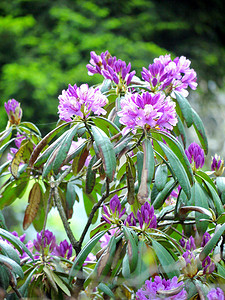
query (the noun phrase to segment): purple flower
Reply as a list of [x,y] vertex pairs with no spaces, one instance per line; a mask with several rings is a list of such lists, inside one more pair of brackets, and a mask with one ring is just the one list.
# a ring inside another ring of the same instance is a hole
[[182,257],[180,257],[181,268],[184,275],[191,278],[195,276],[197,273],[198,272],[197,263],[196,259],[194,255],[191,251],[187,250],[187,251],[183,253]]
[[103,208],[104,214],[103,212],[102,217],[107,223],[111,224],[111,222],[117,223],[119,222],[121,217],[123,216],[126,211],[125,207],[121,212],[121,205],[120,201],[118,197],[118,195],[114,195],[111,199],[109,205],[111,213],[108,209],[103,203]]
[[116,229],[110,229],[104,236],[99,239],[101,240],[99,240],[101,244],[100,243],[101,248],[105,248],[108,244],[112,236],[115,235],[116,231],[117,233],[118,228],[114,228]]
[[165,55],[155,59],[153,64],[150,64],[148,69],[143,68],[142,75],[142,79],[148,82],[152,91],[164,91],[167,95],[174,91],[179,91],[185,98],[188,94],[188,90],[187,92],[188,85],[191,89],[195,90],[197,86],[196,79],[197,81],[196,73],[194,70],[189,68],[191,62],[183,56],[175,58],[172,62],[170,55]]
[[120,59],[116,60],[118,59],[114,56],[113,58],[111,55],[108,51],[104,52],[99,56],[93,51],[90,54],[91,58],[90,60],[90,64],[87,65],[88,73],[90,75],[92,75],[98,73],[102,75],[107,79],[114,81],[116,85],[118,85],[119,90],[125,91],[127,86],[129,85],[132,79],[136,72],[134,71],[130,72],[131,68],[131,64],[126,65],[126,63]]
[[195,142],[191,144],[190,144],[188,148],[188,149],[185,150],[186,155],[190,163],[194,162],[194,168],[198,169],[203,167],[205,161],[204,156],[204,152],[202,148],[196,143]]
[[215,269],[215,264],[212,262],[210,257],[208,256],[203,260],[202,264],[203,270],[203,274],[211,274]]
[[134,93],[136,94],[126,94],[121,100],[121,111],[118,112],[118,116],[120,117],[120,123],[121,123],[127,126],[123,131],[124,134],[131,129],[134,130],[136,126],[144,127],[146,126],[154,128],[167,129],[171,130],[175,126],[177,122],[177,118],[175,108],[175,103],[170,100],[170,99],[159,93],[153,94],[146,92],[142,94]]
[[10,125],[16,124],[15,125],[21,124],[20,123],[22,116],[22,109],[20,107],[20,103],[18,102],[14,99],[10,99],[6,104],[6,101],[4,105],[8,116]]
[[[45,230],[44,234],[43,243],[44,250],[45,254],[47,254],[52,253],[56,246],[56,238],[54,234],[50,231],[49,230]],[[33,242],[35,249],[39,252],[41,252],[42,246],[42,231],[39,233],[37,233],[37,240],[34,239]]]
[[187,240],[186,240],[182,237],[183,238],[179,240],[180,244],[184,249],[188,250],[192,250],[196,249],[196,247],[195,242],[193,237],[192,236]]
[[225,298],[224,293],[218,286],[215,290],[215,288],[211,289],[209,293],[207,294],[208,300],[224,300]]
[[108,101],[106,97],[102,94],[98,88],[95,89],[92,87],[89,88],[87,84],[83,84],[78,88],[76,84],[72,87],[69,83],[68,89],[62,91],[62,95],[58,96],[59,102],[58,111],[60,119],[61,119],[67,122],[72,120],[74,116],[78,116],[82,118],[88,117],[92,111],[96,115],[106,114],[106,111],[102,107],[106,105]]
[[124,222],[125,225],[128,226],[136,226],[136,220],[133,212],[131,212],[127,217],[125,221]]
[[72,244],[70,244],[66,241],[68,240],[63,240],[65,241],[60,242],[60,244],[55,246],[55,247],[52,253],[53,255],[58,256],[64,257],[68,259],[72,256]]
[[[15,141],[14,141],[17,148],[11,147],[7,155],[7,159],[10,160],[12,160],[14,156],[17,152],[21,145],[22,141],[22,140],[26,139],[25,134],[21,134],[17,132],[17,135]],[[20,165],[22,164],[21,162]]]
[[162,299],[162,298],[170,300],[183,300],[187,299],[187,293],[184,288],[182,288],[183,283],[182,281],[178,282],[178,280],[176,276],[171,279],[165,280],[167,279],[161,279],[161,277],[157,276],[156,276],[153,282],[152,278],[151,278],[145,282],[145,284],[142,288],[138,290],[136,294],[137,298],[135,299],[140,300],[149,300],[147,299],[153,300]]
[[201,245],[201,247],[204,247],[208,242],[211,238],[210,234],[207,232],[206,231],[203,235]]
[[157,226],[157,221],[156,217],[154,213],[154,207],[152,206],[147,202],[145,202],[145,203],[137,212],[137,218],[139,222],[140,228],[144,229],[149,228],[156,228]]
[[213,173],[217,176],[221,176],[223,174],[224,170],[224,160],[220,158],[221,157],[217,155],[216,153],[214,157],[212,157],[211,170],[215,172]]

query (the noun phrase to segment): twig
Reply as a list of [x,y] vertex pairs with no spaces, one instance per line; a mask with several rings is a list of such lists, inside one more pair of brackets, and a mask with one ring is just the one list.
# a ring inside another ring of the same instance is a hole
[[21,299],[23,298],[19,290],[12,284],[11,286],[14,291],[20,300]]
[[58,190],[58,186],[54,186],[53,190],[54,192],[54,200],[60,216],[64,226],[64,228],[69,239],[72,245],[76,252],[76,254],[77,256],[80,251],[79,248],[80,250],[79,244],[75,238],[70,227],[67,219],[66,216],[65,212],[62,206],[61,201]]
[[44,222],[42,232],[41,242],[42,250],[42,257],[43,261],[45,261],[44,248],[44,238],[46,226],[48,214],[49,213],[50,205],[51,200],[53,191],[51,187],[49,194],[49,197],[47,203],[47,207],[46,209]]
[[97,211],[104,201],[109,195],[109,181],[107,177],[106,182],[106,191],[105,193],[99,201],[94,205],[90,214],[86,225],[82,233],[78,243],[79,247],[80,250],[82,245],[82,244],[86,234],[90,226],[95,213]]

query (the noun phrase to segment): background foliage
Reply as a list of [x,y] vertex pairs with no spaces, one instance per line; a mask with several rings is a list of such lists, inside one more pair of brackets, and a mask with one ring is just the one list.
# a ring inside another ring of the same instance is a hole
[[[87,82],[92,85],[98,81],[98,77],[91,77],[84,71],[91,49],[99,53],[108,49],[112,55],[116,55],[126,61],[132,61],[132,68],[138,71],[139,76],[142,66],[147,67],[155,57],[169,53],[175,56],[184,55],[190,59],[201,83],[199,103],[213,98],[215,91],[215,87],[222,87],[224,82],[224,42],[222,38],[224,31],[223,2],[218,0],[213,2],[199,1],[186,1],[180,2],[173,0],[162,1],[158,0],[135,0],[113,1],[105,0],[87,1],[79,0],[53,1],[15,0],[9,1],[3,0],[0,4],[0,88],[1,99],[0,114],[1,119],[0,130],[3,130],[6,118],[2,104],[10,98],[14,98],[23,103],[23,108],[26,113],[26,119],[41,125],[42,132],[46,133],[57,119],[56,115],[58,102],[57,98],[62,89],[66,89],[68,84]],[[215,119],[209,123],[215,126]],[[210,135],[215,136],[214,130]]]

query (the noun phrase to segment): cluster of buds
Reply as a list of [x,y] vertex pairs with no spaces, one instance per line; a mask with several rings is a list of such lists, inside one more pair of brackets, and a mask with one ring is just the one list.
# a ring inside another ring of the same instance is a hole
[[22,109],[20,107],[20,103],[18,102],[14,99],[10,99],[6,104],[6,101],[4,105],[9,119],[9,125],[7,126],[18,125],[19,125],[22,117]]
[[205,161],[204,156],[204,152],[202,148],[196,143],[194,142],[189,145],[188,149],[185,150],[186,155],[190,163],[191,164],[193,165],[193,169],[194,171],[199,168],[202,168],[204,164]]
[[187,240],[186,240],[183,238],[179,240],[180,245],[185,249],[188,250],[195,250],[196,248],[195,241],[193,237],[192,236]]
[[123,211],[121,205],[118,195],[114,195],[110,201],[109,205],[110,211],[103,203],[103,212],[102,217],[107,223],[112,224],[110,223],[120,224],[120,220],[123,215],[125,214],[126,210],[124,207]]
[[217,155],[216,153],[214,157],[212,157],[211,170],[214,171],[214,175],[218,177],[222,175],[224,171],[225,167],[224,169],[224,160],[220,158],[221,157]]
[[197,260],[194,255],[191,251],[187,250],[187,251],[183,253],[179,260],[180,260],[181,268],[184,275],[188,277],[192,278],[197,274],[198,270],[197,264]]

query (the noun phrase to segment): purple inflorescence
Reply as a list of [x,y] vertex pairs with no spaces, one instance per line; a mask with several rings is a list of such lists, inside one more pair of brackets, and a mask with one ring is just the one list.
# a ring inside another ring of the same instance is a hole
[[194,142],[189,145],[188,149],[185,150],[186,155],[190,163],[194,162],[195,167],[196,169],[204,167],[203,166],[205,161],[204,157],[204,153],[203,149],[196,143]]
[[165,98],[164,94],[156,93],[158,94],[153,94],[146,92],[142,94],[134,93],[136,94],[126,94],[121,100],[121,111],[118,112],[118,116],[120,117],[120,123],[121,123],[127,126],[123,131],[124,135],[130,129],[134,130],[136,126],[137,127],[144,127],[146,126],[154,128],[163,129],[167,129],[171,130],[175,126],[177,122],[177,117],[175,109],[175,102],[171,101],[169,97]]
[[208,300],[224,300],[225,298],[224,293],[218,286],[215,290],[215,288],[211,289],[209,293],[207,295]]
[[154,59],[154,63],[149,65],[148,69],[143,68],[142,75],[142,79],[149,83],[151,91],[164,91],[167,95],[174,91],[181,93],[185,98],[188,94],[187,90],[188,86],[194,90],[197,88],[197,84],[196,79],[197,81],[196,72],[192,69],[190,69],[191,62],[183,56],[175,58],[173,61],[169,55],[165,55],[158,58]]
[[154,207],[152,206],[147,202],[145,202],[145,203],[137,212],[137,218],[139,222],[140,228],[156,228],[157,226],[157,221],[156,217],[154,213]]
[[[183,282],[182,281],[178,283],[178,280],[176,276],[171,279],[166,280],[158,276],[156,276],[153,282],[152,278],[151,278],[145,282],[145,284],[142,288],[138,290],[136,294],[137,300],[149,300],[147,299],[153,300],[162,299],[162,298],[170,300],[183,300],[187,299],[187,293],[184,288],[182,289]],[[172,295],[168,296],[168,295],[169,290],[170,291]],[[165,294],[162,293],[165,291]],[[173,292],[174,289],[174,294]]]
[[107,223],[111,224],[112,220],[118,219],[118,220],[123,216],[126,211],[125,207],[121,212],[121,205],[120,201],[118,197],[118,195],[114,195],[110,201],[109,205],[110,211],[103,203],[103,212],[102,217]]
[[11,99],[7,101],[9,102],[5,102],[4,106],[8,116],[9,120],[10,123],[13,124],[18,125],[20,123],[22,116],[22,109],[20,107],[20,103],[14,99]]
[[82,118],[88,117],[92,111],[96,115],[106,114],[106,111],[102,107],[106,105],[108,101],[106,97],[100,92],[99,88],[94,89],[93,87],[88,88],[88,84],[83,84],[78,88],[76,84],[73,86],[69,84],[68,89],[62,91],[62,93],[59,97],[59,102],[58,111],[60,119],[67,122],[72,120],[73,116],[78,116]]

